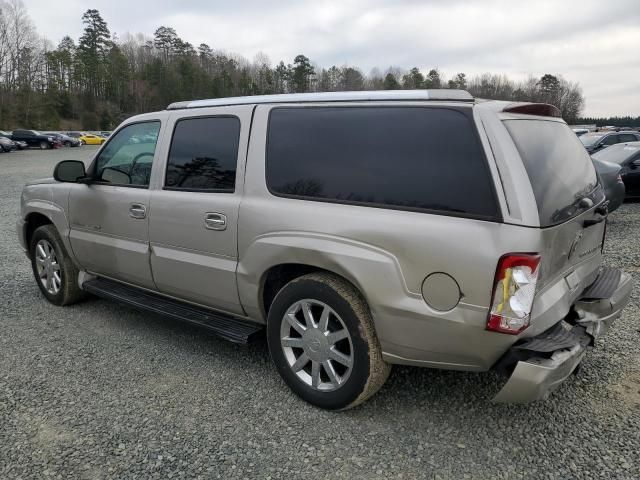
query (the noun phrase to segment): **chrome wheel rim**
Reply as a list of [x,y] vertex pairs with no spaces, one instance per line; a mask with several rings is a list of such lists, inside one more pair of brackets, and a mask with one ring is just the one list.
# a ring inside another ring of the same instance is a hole
[[36,244],[35,251],[35,261],[38,274],[41,284],[46,291],[53,295],[58,294],[61,288],[62,280],[62,272],[56,256],[55,250],[49,241],[42,239]]
[[292,304],[283,317],[281,323],[281,346],[288,364],[295,375],[304,383],[313,389],[326,392],[336,390],[344,385],[352,371],[354,358],[352,340],[344,322],[336,312],[326,304],[317,300],[309,299],[303,299]]

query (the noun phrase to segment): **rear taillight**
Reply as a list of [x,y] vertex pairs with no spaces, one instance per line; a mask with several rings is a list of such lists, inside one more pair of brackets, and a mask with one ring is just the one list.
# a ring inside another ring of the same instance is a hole
[[527,254],[514,253],[504,255],[500,258],[495,276],[491,309],[487,323],[487,329],[493,331],[509,334],[518,334],[529,326],[530,315],[534,298],[539,269],[540,255],[534,254]]

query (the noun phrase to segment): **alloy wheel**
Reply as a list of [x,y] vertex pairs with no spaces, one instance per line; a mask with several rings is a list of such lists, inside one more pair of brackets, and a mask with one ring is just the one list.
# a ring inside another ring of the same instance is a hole
[[42,239],[36,244],[35,251],[35,261],[38,274],[41,284],[49,294],[58,295],[62,285],[62,272],[53,247],[49,241]]
[[281,321],[280,336],[282,349],[289,367],[302,382],[314,389],[327,392],[337,390],[346,382],[353,368],[354,354],[352,339],[343,320],[330,306],[317,300],[309,299],[304,299],[296,302],[289,307]]

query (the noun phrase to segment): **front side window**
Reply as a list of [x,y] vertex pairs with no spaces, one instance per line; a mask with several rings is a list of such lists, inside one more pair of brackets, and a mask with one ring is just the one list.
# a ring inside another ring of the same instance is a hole
[[470,113],[448,108],[422,107],[313,107],[291,108],[274,108],[270,114],[266,168],[266,181],[271,192],[277,195],[324,201],[409,210],[440,212],[493,220],[499,217],[491,176]]
[[620,140],[618,135],[610,135],[606,137],[602,142],[603,145],[613,145],[619,143]]
[[229,193],[234,192],[240,131],[240,121],[237,117],[225,116],[215,117],[187,118],[176,122],[167,165],[165,184],[165,189],[222,192]]
[[120,185],[143,186],[148,186],[150,180],[152,165],[160,127],[160,121],[152,121],[128,125],[115,134],[100,154],[95,163],[94,177],[96,181]]

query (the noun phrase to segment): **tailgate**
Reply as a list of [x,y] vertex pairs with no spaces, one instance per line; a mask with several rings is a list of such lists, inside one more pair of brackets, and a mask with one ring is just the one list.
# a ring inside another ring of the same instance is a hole
[[537,252],[541,255],[540,269],[531,318],[531,326],[525,331],[524,337],[540,333],[564,318],[577,298],[596,279],[601,263],[601,252],[605,229],[607,212],[603,187],[599,185],[593,162],[576,136],[564,122],[558,119],[545,119],[522,116],[518,118],[511,117],[503,121],[519,153],[528,175],[536,202],[539,219]]

